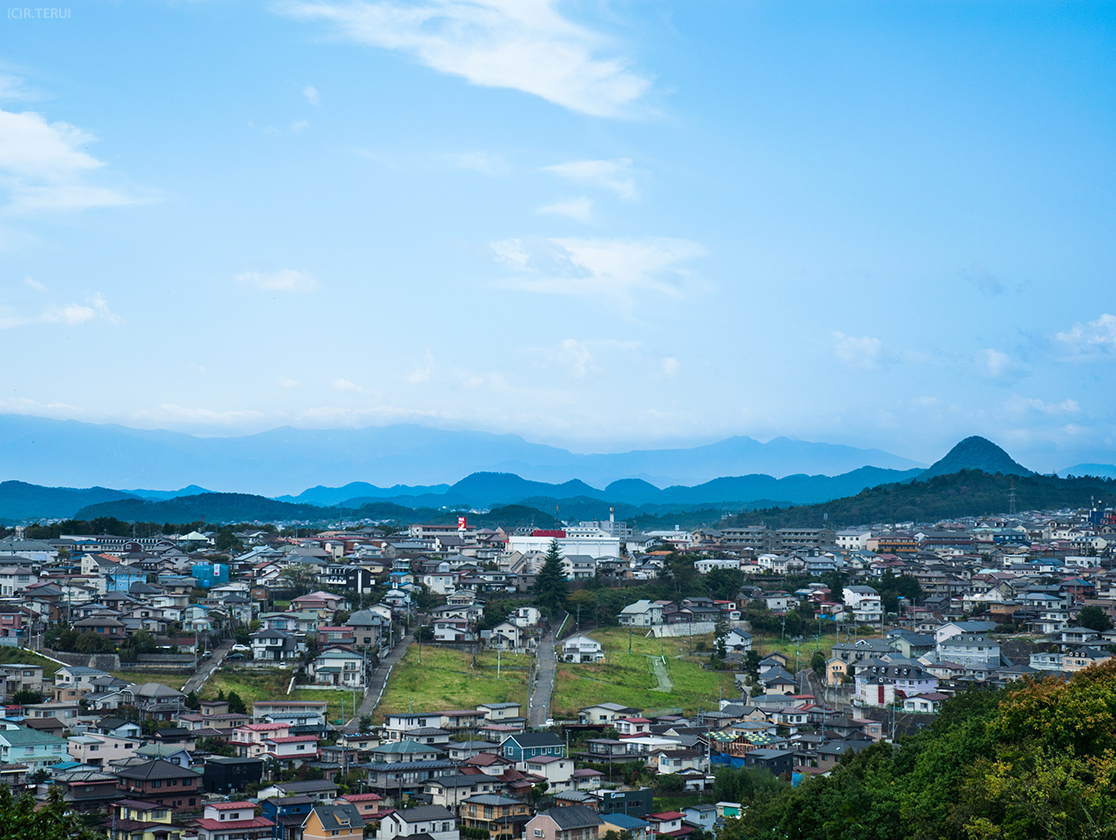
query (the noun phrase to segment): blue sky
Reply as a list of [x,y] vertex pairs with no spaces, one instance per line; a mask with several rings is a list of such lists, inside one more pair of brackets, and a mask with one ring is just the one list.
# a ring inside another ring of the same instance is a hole
[[0,52],[0,347],[5,362],[0,411],[211,434],[238,434],[279,426],[361,426],[403,421],[507,432],[585,452],[777,435],[879,448],[929,463],[966,434],[986,434],[1036,470],[1116,460],[1116,235],[1116,7],[1109,3],[999,2],[547,2],[543,0],[417,0],[413,2],[118,1],[64,6],[62,19],[6,14]]

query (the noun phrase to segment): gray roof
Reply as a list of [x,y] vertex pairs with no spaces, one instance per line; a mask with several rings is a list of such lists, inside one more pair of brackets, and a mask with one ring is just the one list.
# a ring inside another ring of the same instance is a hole
[[603,822],[597,813],[590,808],[582,805],[570,805],[541,811],[538,816],[546,816],[551,818],[561,830],[567,830],[601,825]]
[[361,816],[357,807],[352,803],[343,801],[333,805],[325,805],[317,804],[313,806],[312,811],[317,813],[322,825],[325,830],[340,830],[350,828],[364,828],[365,822]]
[[408,823],[414,823],[435,820],[455,820],[454,814],[444,807],[436,805],[428,805],[397,811],[394,815]]

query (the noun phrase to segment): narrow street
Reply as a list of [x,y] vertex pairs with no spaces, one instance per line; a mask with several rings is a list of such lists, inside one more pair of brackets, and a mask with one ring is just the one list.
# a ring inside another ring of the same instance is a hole
[[414,631],[405,634],[388,655],[376,668],[369,679],[369,684],[363,700],[353,717],[344,725],[344,732],[352,734],[357,732],[360,718],[365,715],[373,712],[385,688],[392,668],[399,663],[406,651],[414,640]]
[[210,658],[201,660],[198,669],[187,681],[181,690],[186,694],[199,690],[204,683],[221,664],[235,643],[235,639],[231,639],[224,642],[213,650]]
[[537,673],[535,682],[531,689],[528,707],[528,727],[532,729],[544,727],[550,716],[550,704],[555,682],[555,641],[553,628],[548,628],[546,634],[540,639],[536,654],[536,665]]

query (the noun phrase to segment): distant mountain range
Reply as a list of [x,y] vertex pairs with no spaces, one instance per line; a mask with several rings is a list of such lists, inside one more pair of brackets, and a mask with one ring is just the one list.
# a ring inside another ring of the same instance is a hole
[[[351,430],[314,430],[282,428],[240,437],[205,438],[167,431],[151,431],[14,415],[0,415],[0,479],[22,480],[42,485],[174,488],[194,483],[205,487],[273,496],[316,485],[339,486],[361,480],[382,489],[405,483],[412,488],[382,494],[386,496],[444,492],[449,483],[476,472],[512,473],[533,481],[561,483],[577,479],[599,488],[621,479],[640,479],[658,487],[700,484],[722,476],[760,474],[778,477],[800,474],[835,476],[867,466],[904,471],[924,465],[882,451],[778,438],[766,443],[741,436],[702,446],[608,454],[576,454],[560,448],[527,442],[518,436],[466,431],[447,431],[406,424]],[[327,500],[329,504],[346,500],[343,494]],[[160,491],[136,491],[146,497]],[[373,490],[347,496],[374,495]]]
[[447,511],[516,506],[537,515],[536,520],[607,518],[612,507],[621,520],[705,511],[715,521],[723,513],[759,508],[797,508],[863,496],[870,488],[886,494],[906,485],[922,484],[942,476],[968,471],[1024,478],[1036,474],[1014,461],[1004,450],[984,438],[968,437],[927,470],[898,470],[864,467],[836,476],[793,475],[780,478],[759,474],[719,478],[693,486],[675,485],[661,488],[641,479],[617,480],[600,489],[578,479],[556,484],[530,480],[511,473],[476,472],[453,484],[379,487],[361,481],[334,488],[318,485],[298,495],[275,499],[240,493],[211,493],[193,484],[178,492],[120,491],[97,487],[87,489],[49,488],[12,481],[0,483],[0,521],[76,517],[82,519],[111,516],[126,521],[186,522],[201,521],[325,521],[347,518],[421,520],[447,515]]

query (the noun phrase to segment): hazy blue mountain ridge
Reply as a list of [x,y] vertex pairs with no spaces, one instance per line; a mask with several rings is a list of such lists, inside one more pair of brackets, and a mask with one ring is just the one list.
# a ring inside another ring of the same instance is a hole
[[[558,484],[579,479],[589,487],[602,487],[620,479],[643,479],[659,487],[700,484],[721,476],[763,474],[778,477],[799,474],[836,476],[867,465],[904,471],[922,465],[879,450],[777,438],[765,444],[742,436],[696,447],[581,455],[556,447],[531,443],[515,435],[442,430],[407,424],[360,429],[310,430],[286,427],[239,437],[198,437],[186,434],[13,415],[0,415],[0,479],[22,480],[45,486],[182,487],[191,483],[212,489],[280,496],[308,487],[307,496],[283,497],[288,501],[333,504],[346,501],[338,495],[324,495],[321,489],[365,482],[376,489],[354,489],[346,498],[416,495],[415,488],[428,487],[426,494],[477,472],[512,473],[527,480]],[[384,493],[393,485],[408,485],[408,489]]]

